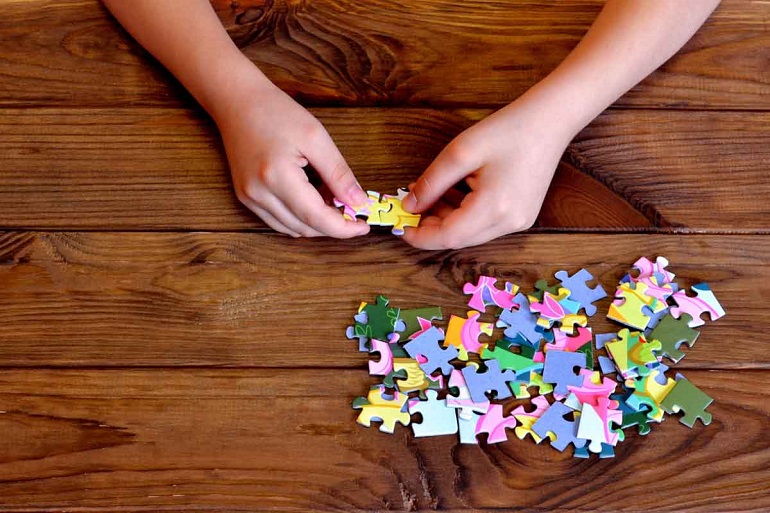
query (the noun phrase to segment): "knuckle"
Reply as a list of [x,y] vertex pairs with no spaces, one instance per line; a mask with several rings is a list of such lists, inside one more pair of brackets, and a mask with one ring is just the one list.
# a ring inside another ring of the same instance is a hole
[[473,161],[472,147],[471,149],[466,143],[456,141],[452,141],[445,149],[445,156],[450,164],[457,167],[465,167]]
[[441,245],[447,249],[459,249],[465,246],[464,242],[461,237],[456,234],[449,232],[445,232],[441,237]]
[[349,170],[346,164],[343,160],[337,160],[334,165],[330,174],[329,178],[332,183],[344,184],[344,182],[351,181],[352,177],[352,173]]
[[519,232],[524,231],[534,226],[536,219],[534,216],[526,215],[516,215],[518,216],[508,217],[508,224],[512,232]]

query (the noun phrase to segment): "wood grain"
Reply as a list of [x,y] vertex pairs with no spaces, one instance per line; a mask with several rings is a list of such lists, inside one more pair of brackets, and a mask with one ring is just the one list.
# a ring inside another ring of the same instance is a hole
[[[157,230],[265,230],[265,226],[237,202],[232,192],[225,159],[214,127],[202,117],[183,109],[134,108],[130,109],[8,109],[0,111],[0,229]],[[634,111],[609,111],[584,130],[569,149],[538,221],[539,229],[673,231],[768,232],[769,203],[747,199],[770,196],[766,172],[770,167],[770,113]],[[414,180],[453,137],[491,111],[463,110],[330,108],[313,110],[329,129],[364,187],[389,192]]]
[[[216,0],[212,1],[237,44],[281,87],[307,104],[459,106],[499,106],[510,102],[553,69],[574,47],[590,25],[603,3],[599,0],[573,0],[554,3],[509,0],[456,2],[445,0],[358,1],[352,0]],[[132,106],[136,105],[175,106],[192,103],[179,86],[146,55],[109,16],[98,0],[5,0],[0,34],[0,105]],[[760,0],[726,0],[702,30],[672,61],[619,101],[618,106],[767,110],[770,106],[770,84],[767,73],[770,43],[767,4]]]
[[149,370],[79,371],[15,370],[0,372],[0,505],[5,510],[37,511],[58,508],[108,511],[157,509],[212,510],[247,508],[293,510],[523,508],[538,511],[715,511],[762,510],[770,507],[768,488],[770,445],[765,434],[770,413],[765,395],[770,379],[768,371],[687,371],[688,378],[714,397],[712,425],[688,429],[672,418],[655,427],[646,438],[630,432],[614,460],[581,460],[509,435],[509,442],[494,446],[460,446],[454,437],[416,439],[401,425],[393,437],[357,425],[349,402],[368,388],[369,379],[363,370],[263,370]]
[[[421,252],[390,236],[371,236],[357,241],[301,240],[263,234],[91,233],[7,233],[0,237],[0,367],[137,367],[208,366],[249,367],[326,367],[365,368],[368,357],[343,335],[361,301],[373,301],[379,293],[389,296],[397,307],[411,308],[436,304],[445,308],[445,314],[465,314],[467,299],[461,292],[462,285],[483,273],[512,281],[530,290],[536,280],[563,268],[574,272],[585,265],[609,292],[639,256],[667,255],[683,287],[707,280],[729,314],[704,328],[696,346],[680,364],[681,368],[720,369],[770,369],[764,336],[770,328],[764,284],[770,280],[768,237],[715,235],[674,236],[550,234],[511,236],[481,247],[454,252]],[[620,329],[598,315],[590,322],[597,334]],[[605,313],[611,299],[599,302],[599,311]]]

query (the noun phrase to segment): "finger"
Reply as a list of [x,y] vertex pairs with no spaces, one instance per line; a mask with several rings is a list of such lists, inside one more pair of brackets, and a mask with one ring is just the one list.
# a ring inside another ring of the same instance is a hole
[[275,192],[278,197],[286,206],[300,221],[321,234],[337,238],[350,238],[368,233],[370,228],[363,220],[348,220],[343,217],[338,210],[326,204],[321,197],[318,191],[305,179],[300,179],[305,175],[299,168],[288,172],[300,175],[284,181]]
[[360,185],[340,152],[326,130],[322,129],[318,135],[308,144],[302,148],[304,156],[318,173],[322,179],[326,183],[337,199],[354,207],[364,205],[367,199],[367,194]]
[[269,227],[278,232],[286,234],[296,238],[296,237],[300,237],[300,234],[290,229],[285,225],[279,221],[271,214],[264,209],[260,207],[254,202],[250,200],[243,201],[245,206],[263,220]]
[[490,228],[484,214],[488,211],[488,205],[484,198],[477,193],[467,195],[460,208],[451,211],[444,218],[432,217],[438,221],[426,221],[413,230],[409,230],[404,236],[405,242],[422,249],[456,249],[482,243]]
[[403,202],[403,206],[407,211],[419,213],[428,209],[453,186],[479,167],[477,163],[463,158],[457,154],[457,150],[451,145],[442,151],[421,176]]
[[262,199],[262,206],[272,214],[277,219],[283,224],[293,231],[304,237],[316,237],[325,235],[302,221],[298,217],[281,199],[272,195],[270,195]]

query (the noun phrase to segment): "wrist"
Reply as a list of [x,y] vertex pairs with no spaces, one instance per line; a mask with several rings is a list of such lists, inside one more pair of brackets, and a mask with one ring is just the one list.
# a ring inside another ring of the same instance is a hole
[[275,87],[265,75],[246,57],[238,49],[226,57],[218,59],[204,69],[205,77],[201,80],[196,90],[190,90],[202,106],[208,112],[218,125],[223,121],[232,117],[242,111],[245,104]]

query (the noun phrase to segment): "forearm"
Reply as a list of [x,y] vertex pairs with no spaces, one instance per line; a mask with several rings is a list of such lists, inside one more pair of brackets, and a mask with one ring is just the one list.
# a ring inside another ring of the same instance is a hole
[[719,0],[695,0],[684,2],[660,0],[608,0],[595,22],[578,46],[551,74],[520,98],[520,106],[531,109],[534,115],[548,118],[566,132],[564,136],[571,138],[610,105],[671,57],[687,42],[719,4]]
[[206,110],[216,117],[217,110],[225,108],[226,99],[233,97],[235,92],[267,79],[248,60],[234,44],[221,24],[208,0],[102,0],[107,7],[132,36],[174,74],[181,83],[190,91]]

